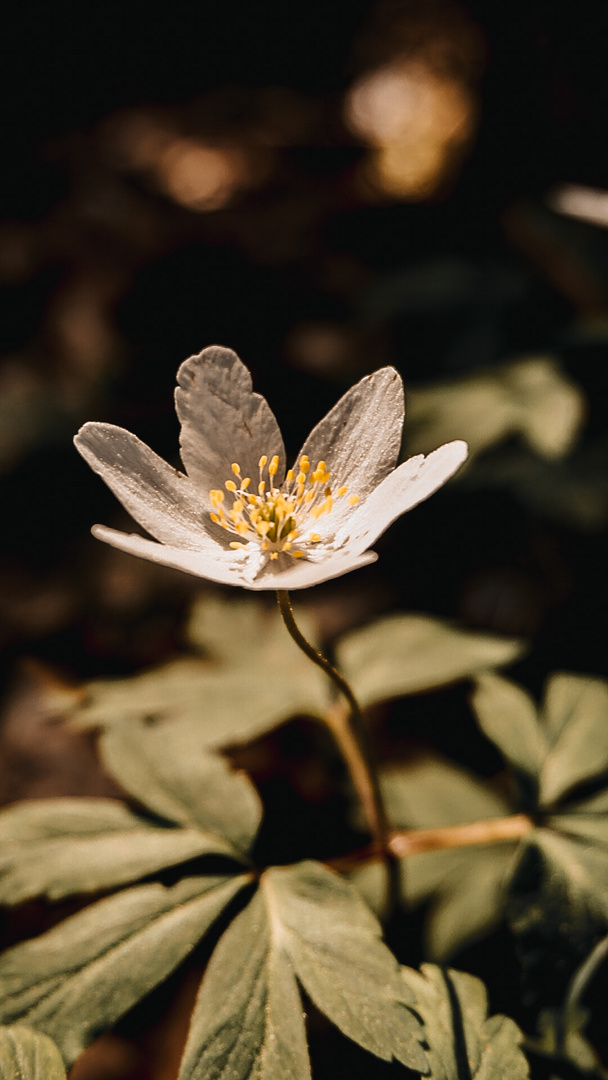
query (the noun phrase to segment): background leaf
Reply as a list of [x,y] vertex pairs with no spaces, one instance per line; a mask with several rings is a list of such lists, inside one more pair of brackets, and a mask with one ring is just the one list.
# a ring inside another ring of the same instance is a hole
[[22,1018],[53,1038],[70,1064],[97,1034],[109,1027],[160,982],[187,956],[234,895],[249,881],[248,876],[188,878],[169,888],[159,884],[145,884],[95,903],[34,940],[13,947],[0,956],[0,1020],[8,1023]]
[[121,885],[195,857],[208,854],[236,857],[233,847],[220,837],[194,829],[156,826],[117,801],[106,799],[65,798],[24,802],[0,811],[0,903],[15,904],[36,896],[57,900],[75,893],[93,892]]
[[394,697],[416,693],[463,679],[487,668],[509,664],[519,657],[525,648],[520,640],[492,636],[461,629],[447,622],[426,616],[399,613],[387,616],[347,635],[337,644],[336,655],[338,667],[350,683],[363,707]]
[[406,442],[408,453],[428,452],[437,446],[454,438],[464,438],[469,444],[470,460],[491,447],[515,435],[523,439],[536,454],[550,460],[562,457],[571,449],[580,430],[584,416],[585,400],[582,390],[561,370],[557,361],[547,356],[532,356],[507,363],[456,381],[415,388],[408,393],[408,423],[406,427]]
[[418,1011],[424,1023],[429,1047],[428,1054],[433,1080],[525,1080],[529,1075],[528,1063],[521,1049],[522,1036],[518,1027],[510,1018],[498,1015],[488,1018],[487,994],[483,983],[471,975],[450,969],[443,969],[424,963],[420,973],[404,968],[404,977],[416,994]]
[[[187,634],[193,646],[207,654],[207,658],[186,657],[127,679],[99,680],[87,684],[81,704],[70,712],[72,721],[81,727],[102,729],[115,724],[143,720],[183,725],[187,736],[200,747],[216,747],[249,740],[272,729],[294,715],[323,715],[330,703],[330,685],[327,679],[301,652],[287,633],[277,610],[267,611],[259,602],[206,597],[194,606]],[[306,614],[298,609],[297,617],[309,639],[315,642],[314,628]],[[283,670],[289,670],[289,680],[279,677]]]
[[[503,842],[412,854],[400,860],[401,892],[409,904],[417,904],[430,899],[425,925],[425,934],[428,953],[434,958],[444,960],[466,944],[490,932],[502,920],[506,898],[506,889],[517,843]],[[490,787],[462,769],[437,757],[416,760],[406,767],[384,771],[380,779],[391,826],[398,829],[435,828],[506,816],[514,811],[510,804]],[[352,879],[375,910],[380,910],[385,892],[383,868],[377,865],[354,870]]]
[[532,777],[537,778],[549,749],[548,740],[539,722],[538,713],[535,702],[521,687],[494,673],[486,673],[476,677],[476,686],[472,695],[472,704],[483,733],[497,745],[510,763]]
[[66,1080],[66,1073],[59,1049],[49,1037],[24,1026],[15,1026],[11,1027],[0,1027],[0,1080]]

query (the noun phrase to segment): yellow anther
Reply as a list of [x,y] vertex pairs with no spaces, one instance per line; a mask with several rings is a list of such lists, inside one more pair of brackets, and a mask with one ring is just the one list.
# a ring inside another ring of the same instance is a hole
[[289,469],[286,475],[286,483],[290,483],[293,482],[294,478],[294,469]]
[[278,553],[275,551],[270,553],[270,559],[273,560],[277,560],[278,558]]
[[322,473],[326,473],[327,467],[325,461],[322,460],[318,462],[317,467],[317,471]]
[[279,458],[276,454],[271,460],[270,464],[268,468],[269,476],[275,476],[278,470]]
[[246,490],[248,488],[251,481],[249,477],[247,477],[242,480],[241,487],[242,490]]
[[233,549],[242,549],[246,547],[247,546],[239,542],[230,542],[229,547]]
[[262,550],[268,550],[269,546],[269,544],[267,541],[263,541],[262,545],[261,546]]
[[353,495],[349,497],[348,502],[349,505],[354,506],[359,500],[359,496],[357,495]]
[[258,485],[258,491],[261,496],[264,492],[266,486],[265,481],[261,481]]
[[240,467],[238,463],[232,463],[231,468],[234,475],[239,476],[240,474]]
[[220,489],[215,489],[214,494],[216,503],[220,503],[224,501],[225,496],[223,491]]
[[213,523],[220,524],[220,520],[217,514],[213,513],[211,513],[210,517]]
[[259,460],[258,464],[260,469],[262,469],[266,466],[268,459],[267,455],[262,455]]
[[231,492],[236,492],[237,488],[235,482],[231,480],[226,480],[225,485],[226,489]]
[[339,497],[343,496],[347,493],[347,489],[348,491],[346,484],[338,489],[337,494]]
[[304,501],[305,503],[309,503],[315,498],[315,494],[316,494],[314,490],[309,490],[304,497]]
[[291,552],[292,557],[295,558],[300,558],[304,556],[304,553],[301,551],[293,551],[295,552]]
[[328,483],[330,479],[330,475],[331,475],[329,471],[326,471],[322,477],[321,478],[321,483],[327,484]]
[[320,534],[316,533],[311,533],[309,537],[309,541],[313,543],[317,543],[320,542],[321,538]]
[[244,536],[248,534],[249,530],[246,522],[242,521],[236,524],[235,529],[238,534]]
[[290,550],[292,545],[291,542],[287,541],[283,543],[282,548],[283,551],[288,551]]
[[297,476],[296,481],[298,485],[302,485],[305,483],[306,479],[306,474],[302,471],[300,472],[299,472]]
[[321,471],[317,470],[311,474],[311,483],[315,484],[319,482],[324,474]]
[[239,499],[234,502],[233,507],[233,512],[239,515],[242,513],[244,507],[244,503],[242,499]]
[[310,469],[310,463],[307,456],[305,455],[300,458],[299,464],[301,472],[306,474]]

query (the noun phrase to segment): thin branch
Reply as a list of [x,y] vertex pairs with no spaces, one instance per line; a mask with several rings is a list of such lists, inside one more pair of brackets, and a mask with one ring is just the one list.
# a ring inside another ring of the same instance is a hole
[[[398,830],[391,833],[388,840],[388,849],[395,858],[404,858],[418,853],[472,846],[511,842],[523,838],[533,827],[533,821],[523,813],[502,818],[486,819],[476,822],[430,829]],[[378,853],[372,844],[328,862],[334,869],[344,872],[371,861],[377,860]]]

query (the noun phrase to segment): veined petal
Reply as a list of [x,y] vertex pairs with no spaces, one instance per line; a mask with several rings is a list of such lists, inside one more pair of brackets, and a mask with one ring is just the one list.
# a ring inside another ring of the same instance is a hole
[[207,538],[205,549],[197,551],[150,541],[136,534],[127,534],[102,525],[94,525],[91,531],[95,537],[122,551],[168,567],[223,584],[251,587],[244,576],[243,559],[236,553],[226,551],[222,546]]
[[251,374],[233,350],[217,346],[211,346],[182,363],[177,374],[178,385],[175,392],[176,411],[181,424],[180,444],[182,460],[189,476],[205,495],[211,488],[221,488],[227,479],[233,479],[231,463],[239,463],[242,477],[257,478],[259,458],[265,453],[270,461],[273,455],[279,456],[279,470],[276,475],[276,483],[281,484],[285,471],[285,449],[278,424],[265,398],[253,392]]
[[329,556],[324,561],[314,562],[303,559],[286,569],[275,570],[275,562],[268,563],[256,579],[247,583],[246,587],[256,591],[285,589],[292,590],[307,588],[338,577],[376,561],[378,557],[375,552],[367,551],[362,554],[353,554],[347,547],[338,552]]
[[[392,367],[385,367],[364,378],[346,393],[312,431],[303,445],[297,460],[306,453],[314,470],[319,459],[325,461],[330,475],[332,488],[347,484],[350,494],[364,498],[379,485],[395,466],[400,451],[404,413],[404,397],[402,381],[398,372]],[[343,507],[335,504],[331,519],[336,522],[344,516]],[[349,509],[345,502],[344,509]]]
[[74,439],[75,446],[90,466],[104,481],[135,520],[160,541],[198,550],[205,541],[204,528],[205,506],[188,477],[169,465],[134,435],[122,428],[107,423],[86,423]]
[[255,579],[251,575],[251,562],[255,563],[256,551],[252,560],[225,551],[217,544],[215,553],[208,550],[201,552],[189,551],[148,540],[135,534],[128,534],[100,525],[94,525],[91,531],[95,537],[126,553],[197,576],[223,584],[235,585],[255,591],[305,588],[342,575],[350,571],[376,561],[377,555],[373,552],[354,554],[344,549],[319,564],[303,560],[285,569],[277,570],[274,562],[268,562]]
[[391,473],[367,499],[361,507],[357,507],[349,524],[343,528],[346,549],[352,555],[359,554],[371,545],[398,517],[426,499],[445,483],[457,470],[468,456],[468,445],[463,441],[457,440],[442,446],[426,457],[419,455],[408,460]]

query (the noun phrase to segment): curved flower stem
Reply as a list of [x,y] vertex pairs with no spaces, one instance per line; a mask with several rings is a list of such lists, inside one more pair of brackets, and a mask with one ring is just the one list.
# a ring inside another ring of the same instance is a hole
[[340,748],[362,806],[370,832],[373,838],[375,851],[388,860],[392,859],[388,847],[389,829],[376,771],[372,764],[361,709],[353,692],[346,680],[324,655],[308,642],[299,629],[295,621],[288,591],[277,590],[278,607],[287,629],[294,641],[307,656],[325,672],[346,699],[351,710],[348,715],[341,709],[330,709],[326,718],[328,724]]

